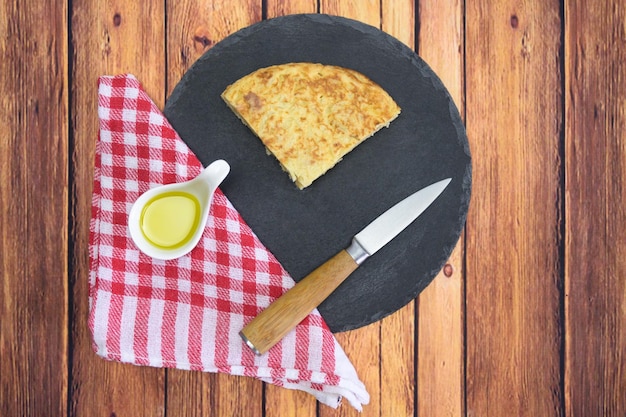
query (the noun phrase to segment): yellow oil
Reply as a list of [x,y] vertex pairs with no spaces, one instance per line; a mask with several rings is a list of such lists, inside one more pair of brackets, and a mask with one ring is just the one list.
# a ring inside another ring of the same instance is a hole
[[144,207],[140,219],[140,226],[145,238],[155,246],[167,249],[174,249],[182,246],[190,240],[199,224],[200,220],[200,204],[194,196],[188,193],[176,191],[163,193],[151,199]]

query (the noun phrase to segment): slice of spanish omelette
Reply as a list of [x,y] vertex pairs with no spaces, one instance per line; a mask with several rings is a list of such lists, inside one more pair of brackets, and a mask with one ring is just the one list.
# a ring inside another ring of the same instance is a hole
[[233,111],[260,139],[269,153],[273,154],[298,188],[304,189],[338,163],[346,154],[383,127],[387,127],[400,113],[401,109],[387,92],[367,77],[356,71],[342,67],[303,62],[278,65],[260,69],[243,77],[225,89],[221,96]]

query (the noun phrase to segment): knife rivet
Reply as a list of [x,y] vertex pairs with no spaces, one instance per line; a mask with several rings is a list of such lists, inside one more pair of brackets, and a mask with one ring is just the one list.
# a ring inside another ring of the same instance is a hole
[[443,269],[443,272],[446,277],[451,277],[454,271],[453,270],[453,266],[450,264],[446,264]]

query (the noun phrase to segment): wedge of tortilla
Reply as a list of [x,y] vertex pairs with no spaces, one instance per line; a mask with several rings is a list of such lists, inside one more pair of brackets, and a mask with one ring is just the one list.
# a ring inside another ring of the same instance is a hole
[[383,127],[387,127],[400,113],[401,109],[384,89],[362,74],[351,69],[314,63],[289,63],[260,69],[243,77],[225,89],[221,97],[237,115],[260,139],[270,154],[274,155],[299,189],[307,187],[339,162],[346,154]]

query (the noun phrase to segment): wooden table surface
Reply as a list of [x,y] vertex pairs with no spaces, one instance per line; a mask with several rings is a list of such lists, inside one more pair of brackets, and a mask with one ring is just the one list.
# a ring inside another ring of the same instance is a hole
[[99,74],[135,73],[161,108],[178,80],[200,55],[230,33],[261,20],[292,13],[318,12],[354,18],[382,29],[414,48],[439,74],[453,96],[465,120],[473,158],[473,194],[464,234],[444,270],[416,300],[383,321],[337,336],[372,396],[363,416],[626,416],[626,72],[626,5],[620,0],[593,1],[514,0],[348,0],[148,0],[141,2],[114,0],[5,0],[0,6],[0,269],[0,416],[345,416],[358,414],[346,403],[337,410],[316,403],[311,396],[266,385],[250,378],[133,366],[103,361],[92,352],[86,320],[88,313],[88,233],[95,143],[98,129],[96,83]]

